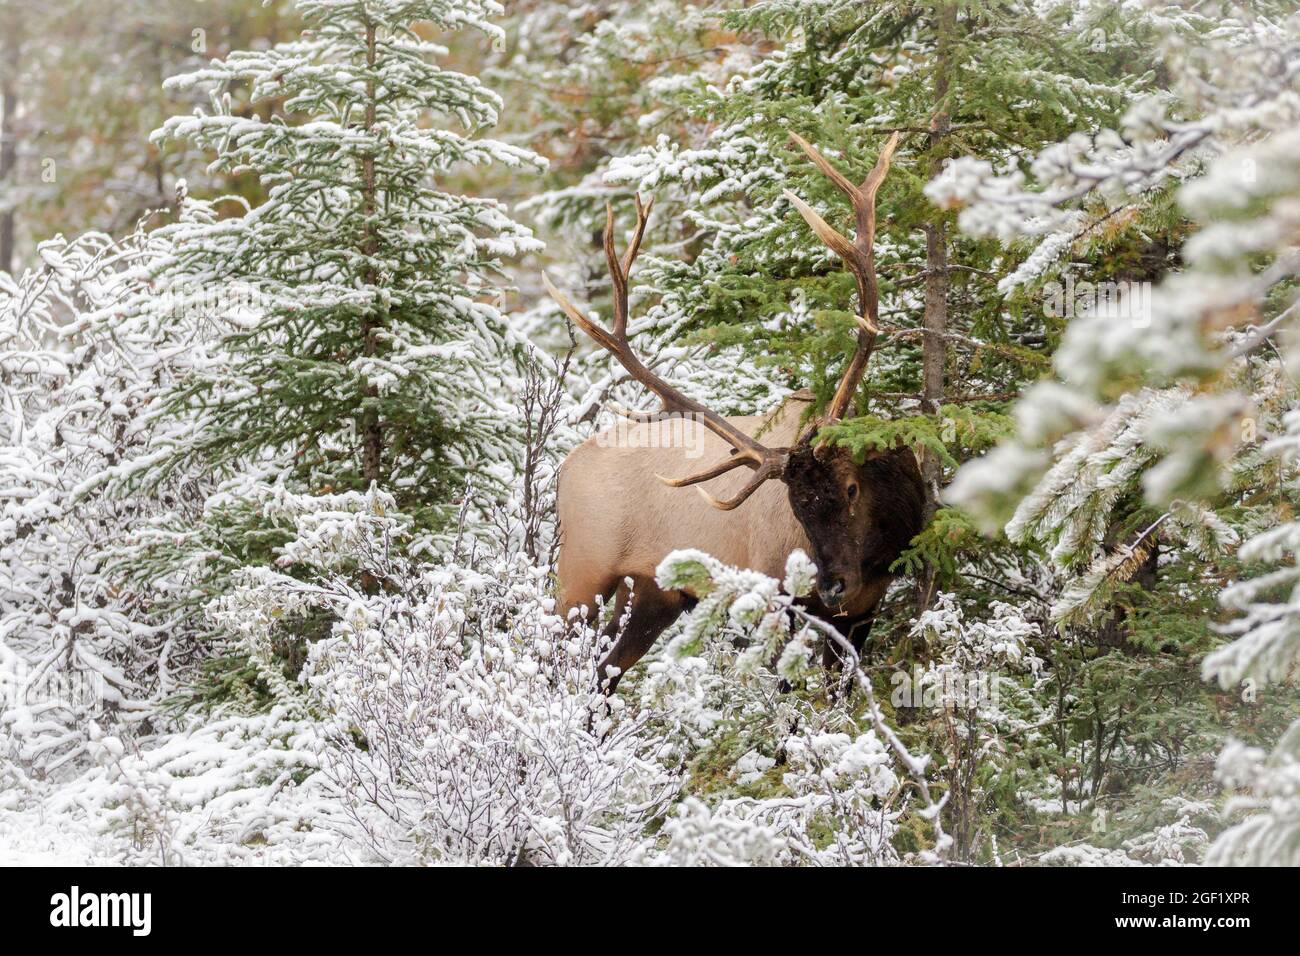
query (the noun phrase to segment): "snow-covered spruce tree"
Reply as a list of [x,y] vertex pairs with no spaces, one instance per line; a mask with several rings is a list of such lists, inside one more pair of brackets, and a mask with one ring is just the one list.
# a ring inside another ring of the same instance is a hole
[[[527,205],[541,213],[541,222],[580,242],[600,259],[600,245],[589,240],[603,228],[604,201],[614,190],[600,181],[599,171],[610,158],[637,149],[648,134],[679,130],[687,115],[655,112],[661,101],[660,89],[681,76],[711,69],[720,80],[742,67],[741,45],[734,35],[722,30],[714,5],[700,0],[617,0],[599,5],[547,3],[539,0],[512,3],[503,22],[507,40],[496,49],[484,74],[513,105],[501,128],[552,159],[541,190]],[[603,275],[603,267],[595,267],[592,274]]]
[[[512,105],[501,124],[501,137],[529,146],[551,159],[545,176],[522,192],[517,184],[487,176],[493,194],[521,196],[515,210],[547,235],[551,270],[565,273],[564,285],[599,305],[608,301],[611,288],[601,243],[606,201],[631,204],[633,190],[622,184],[604,182],[604,172],[614,158],[633,152],[662,134],[685,142],[701,121],[693,114],[665,103],[664,92],[680,81],[696,86],[706,74],[718,85],[752,65],[765,38],[740,36],[722,25],[715,4],[702,0],[618,0],[597,5],[527,1],[511,4],[503,23],[508,35],[483,73]],[[573,358],[571,384],[580,405],[574,416],[585,423],[595,417],[604,397],[630,406],[639,398],[621,367],[611,367],[603,350],[582,347]],[[564,349],[562,313],[540,285],[540,269],[518,277],[524,307],[517,319],[533,340]],[[765,380],[747,360],[737,370],[737,391],[768,393]],[[680,344],[649,343],[657,360],[671,360],[686,353]],[[702,371],[696,383],[713,387]]]
[[[356,489],[380,482],[427,528],[446,516],[440,509],[473,473],[480,483],[502,478],[516,446],[517,428],[503,395],[522,341],[507,328],[493,283],[503,259],[541,246],[492,199],[455,194],[440,187],[464,167],[500,163],[522,172],[544,165],[534,154],[477,135],[497,121],[501,100],[474,78],[440,68],[435,61],[446,50],[427,38],[434,30],[468,28],[499,35],[487,18],[501,9],[489,0],[380,0],[339,3],[302,0],[297,9],[308,25],[301,39],[260,51],[242,51],[167,82],[171,88],[205,87],[211,91],[212,109],[170,119],[155,135],[160,142],[179,138],[215,151],[214,171],[253,171],[268,189],[268,200],[254,209],[224,208],[235,215],[163,227],[176,253],[155,278],[256,288],[260,310],[223,341],[224,360],[198,371],[168,398],[169,411],[198,418],[191,439],[175,448],[177,458],[199,458],[229,474],[252,468],[309,491]],[[285,118],[262,119],[263,104],[282,99]]]
[[[1165,45],[1176,98],[1156,97],[1135,105],[1119,130],[1072,138],[1042,153],[1033,166],[1036,189],[1021,175],[1001,175],[975,160],[959,160],[931,190],[936,199],[963,204],[962,226],[980,233],[1043,232],[1079,214],[1098,216],[1147,200],[1167,182],[1181,180],[1177,198],[1199,227],[1182,248],[1183,268],[1155,288],[1148,311],[1138,316],[1103,302],[1070,325],[1055,360],[1060,381],[1038,385],[1020,405],[1018,437],[960,474],[952,496],[996,526],[1011,515],[1009,533],[1049,543],[1054,562],[1075,581],[1056,602],[1055,615],[1063,622],[1089,618],[1103,599],[1133,577],[1159,541],[1170,553],[1157,566],[1162,577],[1182,563],[1194,569],[1182,590],[1182,599],[1216,589],[1224,576],[1246,576],[1222,593],[1223,604],[1242,613],[1224,629],[1233,640],[1204,655],[1203,673],[1256,708],[1288,702],[1300,657],[1295,621],[1294,523],[1294,320],[1299,277],[1293,236],[1298,196],[1296,123],[1300,116],[1300,17],[1289,4],[1226,4],[1172,11]],[[1208,857],[1215,862],[1295,863],[1300,834],[1296,803],[1297,734],[1293,724],[1269,756],[1261,746],[1230,745],[1221,758],[1222,780],[1242,793],[1229,807],[1257,811],[1219,837]],[[1126,541],[1107,540],[1106,520],[1124,501],[1137,499],[1147,511],[1142,529]]]
[[[503,490],[518,458],[522,429],[510,395],[527,342],[510,328],[500,308],[502,258],[541,247],[495,200],[447,191],[461,172],[493,162],[530,173],[544,163],[532,153],[478,135],[498,117],[501,101],[477,80],[436,65],[445,50],[426,36],[467,26],[494,37],[491,2],[303,3],[297,9],[309,27],[300,39],[263,50],[238,52],[168,83],[208,90],[211,109],[169,120],[155,135],[160,143],[179,140],[214,151],[213,172],[255,174],[268,196],[253,208],[239,197],[182,198],[183,216],[154,231],[172,250],[147,275],[134,306],[147,311],[156,288],[184,288],[216,333],[195,355],[189,373],[150,404],[150,421],[182,423],[165,443],[114,472],[110,487],[118,494],[152,488],[180,469],[198,467],[212,478],[197,515],[159,514],[124,541],[116,565],[126,581],[158,588],[171,613],[198,626],[205,604],[229,590],[242,568],[271,564],[294,528],[272,504],[287,495],[343,493],[382,485],[413,522],[413,547],[424,548],[458,513],[450,500],[470,485],[483,495]],[[256,680],[245,664],[222,656],[215,686],[224,697],[232,679]],[[291,672],[301,660],[294,636],[286,635],[286,665]]]

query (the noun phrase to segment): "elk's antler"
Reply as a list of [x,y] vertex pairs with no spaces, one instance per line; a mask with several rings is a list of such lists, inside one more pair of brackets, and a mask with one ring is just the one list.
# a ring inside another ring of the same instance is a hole
[[826,412],[825,422],[839,421],[847,411],[866,370],[878,332],[878,289],[873,250],[876,222],[875,195],[889,170],[898,139],[896,131],[881,150],[875,166],[860,186],[856,186],[831,165],[814,147],[791,131],[790,137],[825,175],[849,198],[855,216],[856,232],[852,241],[827,224],[818,213],[788,189],[784,193],[823,242],[840,256],[856,280],[858,299],[858,336],[856,348]]
[[696,485],[743,466],[755,469],[752,478],[734,497],[721,501],[700,488],[695,489],[713,506],[728,511],[739,506],[765,481],[783,475],[788,449],[768,449],[722,417],[684,394],[655,374],[635,355],[628,338],[628,280],[631,267],[638,253],[653,201],[643,204],[638,193],[636,197],[637,223],[632,240],[620,260],[614,244],[615,217],[612,205],[607,203],[607,219],[603,237],[604,250],[612,280],[614,317],[612,329],[602,328],[575,307],[563,293],[556,289],[544,272],[543,281],[549,293],[572,321],[619,361],[632,377],[658,396],[665,406],[661,412],[638,412],[619,409],[619,413],[637,422],[652,422],[665,413],[688,414],[732,446],[732,455],[701,473],[679,478],[656,477],[673,488]]

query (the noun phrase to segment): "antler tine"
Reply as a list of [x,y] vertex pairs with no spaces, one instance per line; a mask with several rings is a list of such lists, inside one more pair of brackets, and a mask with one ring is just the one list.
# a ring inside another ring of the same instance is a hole
[[876,219],[875,206],[876,192],[888,173],[899,138],[898,132],[893,133],[882,149],[874,167],[860,186],[856,186],[831,165],[811,144],[791,131],[790,137],[825,175],[849,198],[855,215],[856,233],[854,240],[849,240],[826,223],[819,214],[789,190],[783,191],[819,237],[842,258],[856,279],[859,296],[860,324],[864,324],[868,331],[875,332],[878,304],[873,252]]
[[606,350],[616,353],[619,347],[618,342],[604,329],[597,325],[573,305],[567,297],[551,283],[548,275],[543,270],[542,277],[544,285],[548,292],[569,318]]
[[672,478],[659,475],[655,476],[665,484],[673,488],[691,486],[712,479],[743,465],[749,465],[750,461],[746,456],[737,453],[704,471],[680,478]]
[[643,205],[640,194],[636,193],[634,197],[637,215],[637,224],[632,238],[622,260],[622,268],[625,278],[630,273],[630,269],[638,254],[650,213],[653,207],[654,201],[653,196]]
[[759,467],[746,485],[732,498],[720,500],[697,486],[696,491],[711,505],[719,510],[730,511],[742,504],[767,480],[781,477],[784,466],[784,457],[779,462],[771,461]]
[[874,202],[877,189],[888,173],[899,138],[898,132],[893,133],[882,149],[874,167],[860,186],[855,186],[837,170],[809,143],[791,131],[790,137],[834,184],[847,195],[853,206],[857,223],[856,245],[863,246],[869,252],[874,238],[875,216]]
[[606,202],[607,219],[603,235],[603,247],[614,291],[614,324],[613,333],[617,336],[625,336],[629,313],[628,299],[630,270],[638,254],[653,202],[653,198],[643,205],[639,192],[635,196],[637,222],[632,239],[622,258],[618,257],[615,245],[615,228],[616,218],[612,203]]
[[602,239],[604,252],[613,290],[613,309],[614,313],[613,334],[617,337],[625,337],[628,315],[628,290],[627,286],[628,274],[621,266],[615,248],[615,214],[612,203],[607,201],[606,206],[607,217]]
[[552,284],[548,276],[543,272],[544,286],[567,316],[603,348],[612,354],[634,378],[658,396],[664,404],[663,412],[651,413],[618,409],[618,413],[636,422],[654,422],[665,412],[687,413],[732,446],[730,457],[702,472],[681,478],[656,477],[671,487],[683,487],[711,479],[742,466],[754,468],[756,473],[736,497],[723,502],[698,489],[715,507],[726,510],[737,507],[764,481],[782,474],[786,458],[786,449],[769,449],[714,412],[679,391],[654,373],[637,357],[630,344],[627,329],[629,316],[628,285],[630,270],[639,250],[653,202],[642,203],[639,193],[636,197],[637,224],[628,247],[620,260],[615,247],[615,217],[612,204],[607,203],[607,217],[603,237],[603,247],[613,286],[614,321],[610,329],[602,328],[574,306],[570,300]]
[[829,225],[816,211],[788,189],[784,193],[823,242],[840,256],[855,279],[859,308],[858,320],[859,330],[857,347],[827,411],[827,421],[843,418],[864,375],[878,332],[878,289],[873,250],[876,224],[875,196],[889,170],[899,137],[897,132],[893,133],[882,149],[874,167],[860,186],[856,186],[831,165],[811,144],[791,131],[790,137],[822,172],[848,197],[853,208],[856,227],[855,238],[851,241]]

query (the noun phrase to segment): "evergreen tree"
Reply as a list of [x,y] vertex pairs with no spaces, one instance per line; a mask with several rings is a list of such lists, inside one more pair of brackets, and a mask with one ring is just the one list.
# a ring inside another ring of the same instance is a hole
[[[530,183],[516,210],[548,237],[548,268],[565,273],[565,287],[582,291],[588,301],[608,300],[610,285],[601,241],[607,201],[631,205],[633,189],[603,180],[608,164],[662,135],[687,140],[700,119],[665,101],[665,93],[683,82],[694,87],[708,78],[719,85],[754,63],[757,47],[721,25],[711,0],[620,0],[595,4],[560,4],[528,0],[510,5],[506,39],[483,74],[497,84],[513,107],[503,119],[501,135],[509,141],[528,145],[551,160],[545,178]],[[540,284],[541,269],[526,269],[518,277],[525,309],[519,319],[535,340],[562,352],[568,348],[564,319]],[[621,399],[632,402],[635,394],[623,394],[623,372],[609,368],[606,354],[579,344],[570,378],[584,405],[584,418],[592,418],[601,398],[617,388]],[[518,195],[519,182],[492,178],[493,195]]]
[[[950,491],[952,499],[1016,538],[1043,543],[1065,584],[1051,612],[1063,629],[1097,619],[1117,595],[1152,592],[1129,602],[1147,612],[1130,629],[1138,649],[1161,653],[1125,673],[1092,668],[1090,707],[1134,717],[1133,701],[1147,700],[1142,673],[1170,672],[1177,651],[1220,685],[1247,713],[1235,732],[1220,761],[1220,779],[1243,793],[1228,806],[1257,812],[1226,831],[1210,850],[1220,863],[1295,863],[1300,822],[1294,784],[1300,731],[1277,732],[1277,717],[1290,718],[1300,643],[1296,622],[1295,386],[1291,370],[1298,276],[1292,220],[1300,184],[1296,172],[1299,15],[1283,3],[1171,11],[1163,31],[1175,98],[1153,97],[1135,104],[1119,129],[1067,140],[1044,151],[1033,165],[1036,182],[1001,173],[973,159],[954,164],[931,191],[963,204],[962,226],[970,232],[1011,236],[1163,201],[1169,182],[1197,227],[1181,249],[1181,265],[1156,287],[1144,314],[1097,303],[1069,324],[1055,359],[1058,380],[1039,384],[1018,404],[1016,437],[962,471]],[[1224,696],[1209,705],[1217,720],[1205,721],[1204,701],[1172,701],[1139,726],[1175,721],[1197,748],[1219,745]],[[1205,626],[1217,600],[1230,612],[1216,632]],[[1129,521],[1129,533],[1118,539],[1108,532],[1117,517]],[[1214,735],[1197,739],[1185,729],[1213,723]],[[1271,755],[1258,745],[1279,738]]]
[[[500,33],[485,19],[500,8],[478,0],[392,0],[346,3],[302,1],[297,8],[308,26],[301,39],[260,51],[241,51],[167,82],[170,89],[207,88],[213,108],[169,120],[155,138],[184,140],[216,151],[213,173],[255,172],[268,192],[268,200],[255,208],[207,205],[207,212],[159,230],[174,245],[174,257],[150,277],[155,284],[247,291],[252,307],[237,317],[225,310],[233,329],[214,346],[212,359],[165,399],[168,412],[196,420],[190,439],[176,447],[176,460],[201,458],[222,474],[252,469],[310,491],[355,489],[381,482],[427,526],[472,474],[492,477],[511,459],[515,429],[504,394],[521,338],[510,331],[495,301],[502,258],[541,247],[495,200],[440,191],[436,185],[462,167],[499,163],[524,172],[544,165],[533,153],[477,135],[497,121],[502,102],[476,79],[437,66],[446,49],[426,37],[429,23],[447,31],[469,26],[493,38]],[[287,119],[261,117],[259,106],[280,99]]]
[[[1123,5],[1100,4],[1078,11],[1068,5],[963,3],[795,4],[773,0],[722,14],[737,47],[748,50],[759,36],[778,47],[762,58],[736,57],[729,73],[711,64],[658,85],[657,115],[676,115],[681,140],[666,137],[606,164],[606,183],[654,195],[661,211],[639,274],[645,316],[633,329],[649,338],[644,351],[681,362],[673,372],[722,408],[741,413],[764,407],[804,384],[826,401],[855,342],[852,283],[783,197],[787,189],[814,205],[833,225],[842,226],[845,208],[836,191],[789,140],[792,131],[810,142],[852,179],[868,168],[891,131],[902,135],[894,175],[881,193],[877,251],[884,329],[852,418],[822,435],[858,450],[903,441],[923,451],[932,514],[938,509],[937,492],[954,466],[1007,432],[1009,399],[1042,374],[1062,322],[1045,311],[1035,283],[1072,253],[1110,249],[1119,267],[1160,253],[1139,252],[1168,227],[1156,218],[1130,218],[1106,232],[1075,227],[1046,249],[1027,244],[1011,249],[952,231],[953,211],[929,200],[921,190],[951,156],[968,153],[1000,166],[1028,161],[1035,149],[1079,129],[1104,127],[1155,81],[1141,48],[1151,24]],[[939,512],[906,561],[921,580],[922,603],[965,562],[982,562],[1000,578],[1004,572],[960,512]],[[687,357],[699,347],[731,350],[738,374],[721,382]]]

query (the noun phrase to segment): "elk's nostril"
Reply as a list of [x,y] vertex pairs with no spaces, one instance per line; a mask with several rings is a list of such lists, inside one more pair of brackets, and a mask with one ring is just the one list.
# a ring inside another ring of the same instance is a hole
[[828,604],[833,605],[837,605],[843,596],[846,586],[843,578],[836,578],[819,586],[819,591],[823,600]]

